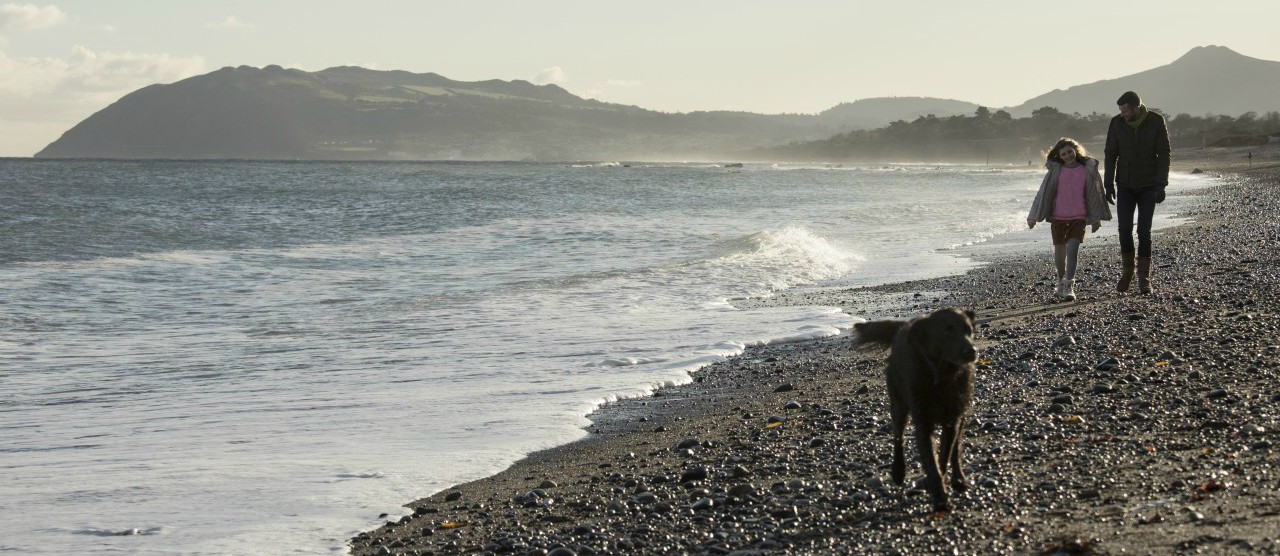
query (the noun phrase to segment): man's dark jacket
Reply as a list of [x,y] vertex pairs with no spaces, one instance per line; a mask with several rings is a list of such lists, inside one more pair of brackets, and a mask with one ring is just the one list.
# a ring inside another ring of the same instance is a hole
[[1136,130],[1119,115],[1112,118],[1108,130],[1105,149],[1105,166],[1104,185],[1108,192],[1113,191],[1116,185],[1132,190],[1138,190],[1150,187],[1167,187],[1170,167],[1170,148],[1166,121],[1162,115],[1148,110],[1146,118]]

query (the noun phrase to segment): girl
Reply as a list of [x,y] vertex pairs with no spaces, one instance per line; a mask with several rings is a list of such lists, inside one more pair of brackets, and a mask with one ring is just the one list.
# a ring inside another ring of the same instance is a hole
[[1110,220],[1112,215],[1107,203],[1096,159],[1089,157],[1085,149],[1075,140],[1062,137],[1047,154],[1045,164],[1047,171],[1025,221],[1031,229],[1040,221],[1050,221],[1058,280],[1055,296],[1068,301],[1075,300],[1074,278],[1079,247],[1083,239],[1086,222],[1094,233],[1101,227],[1101,220]]

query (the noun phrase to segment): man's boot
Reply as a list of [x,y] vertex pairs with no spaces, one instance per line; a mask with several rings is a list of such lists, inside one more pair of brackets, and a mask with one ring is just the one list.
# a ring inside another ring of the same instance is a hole
[[1076,298],[1076,294],[1074,290],[1075,279],[1063,279],[1061,282],[1061,298],[1067,301],[1074,301]]
[[1131,251],[1121,253],[1122,271],[1121,275],[1116,287],[1118,292],[1124,293],[1128,290],[1135,271],[1135,253]]
[[1137,257],[1137,270],[1140,293],[1147,296],[1153,292],[1150,278],[1151,266],[1151,257]]

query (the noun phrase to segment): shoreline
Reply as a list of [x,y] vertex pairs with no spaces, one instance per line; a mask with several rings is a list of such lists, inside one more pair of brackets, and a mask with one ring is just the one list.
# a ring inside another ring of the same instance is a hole
[[409,503],[415,514],[351,540],[351,554],[550,553],[563,546],[577,554],[654,553],[1166,553],[1197,550],[1280,553],[1280,471],[1268,462],[1280,423],[1280,386],[1274,317],[1280,310],[1276,225],[1270,220],[1280,206],[1280,149],[1191,149],[1174,153],[1175,170],[1227,173],[1187,215],[1192,221],[1153,233],[1156,253],[1155,296],[1116,295],[1114,243],[1086,242],[1080,253],[1077,302],[1049,304],[1051,261],[1046,254],[999,256],[962,275],[857,289],[812,290],[769,302],[862,308],[861,293],[892,294],[903,300],[884,317],[910,317],[955,304],[978,311],[981,365],[966,429],[966,466],[975,488],[955,498],[956,511],[941,517],[926,514],[926,496],[911,483],[922,475],[913,460],[905,489],[888,482],[887,404],[883,392],[882,357],[854,354],[846,336],[756,347],[695,372],[688,385],[658,390],[651,398],[621,400],[595,411],[585,439],[530,455],[503,472]]

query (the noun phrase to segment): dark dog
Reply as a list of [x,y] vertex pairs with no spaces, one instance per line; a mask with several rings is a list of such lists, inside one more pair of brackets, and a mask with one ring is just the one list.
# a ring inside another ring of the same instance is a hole
[[[937,311],[928,316],[907,321],[883,320],[855,324],[855,349],[891,348],[886,374],[893,424],[894,459],[891,474],[895,483],[902,484],[905,478],[904,430],[909,416],[915,424],[919,458],[926,474],[926,487],[931,494],[935,511],[948,511],[952,506],[942,483],[949,463],[952,469],[952,488],[961,493],[968,487],[962,469],[962,420],[971,403],[974,366],[977,356],[972,340],[974,315],[973,311],[950,308]],[[941,459],[935,451],[932,434],[935,427],[941,427]]]

